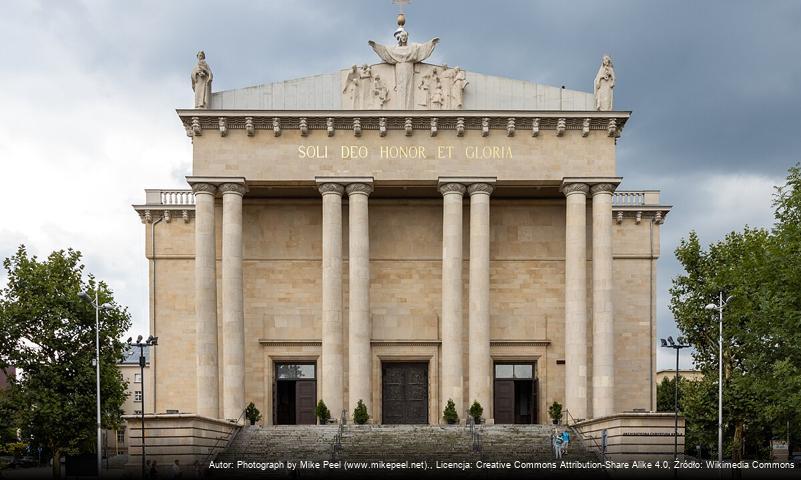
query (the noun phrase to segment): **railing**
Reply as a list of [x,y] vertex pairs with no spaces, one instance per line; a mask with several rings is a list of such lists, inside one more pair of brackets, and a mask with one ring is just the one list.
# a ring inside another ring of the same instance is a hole
[[645,205],[645,192],[641,191],[617,191],[613,193],[612,202],[614,206],[641,206]]
[[469,410],[466,415],[466,424],[470,434],[471,438],[471,447],[473,452],[480,455],[482,451],[481,430],[481,422],[477,426],[474,419],[470,414],[469,416]]
[[345,427],[347,420],[347,412],[344,408],[341,412],[341,416],[338,428],[338,431],[334,438],[332,445],[332,461],[336,461],[336,455],[341,452],[343,448],[342,443],[342,439],[344,435],[345,431]]
[[568,421],[568,426],[572,425],[572,429],[574,433],[574,436],[578,438],[585,447],[587,447],[587,439],[591,440],[595,448],[595,452],[599,459],[605,460],[605,452],[601,445],[598,444],[597,440],[593,437],[588,437],[582,434],[575,426],[577,422],[574,417],[570,414],[569,410],[565,409]]
[[224,438],[226,441],[225,446],[220,451],[226,450],[233,442],[241,431],[242,427],[239,422],[244,418],[247,408],[244,408],[237,420],[233,421],[234,427],[231,432],[231,433],[226,436],[217,437],[217,441],[213,447],[211,447],[204,463],[201,464],[205,469],[218,453],[216,449],[220,448],[220,443]]
[[192,190],[161,190],[160,195],[161,205],[195,205],[195,198]]

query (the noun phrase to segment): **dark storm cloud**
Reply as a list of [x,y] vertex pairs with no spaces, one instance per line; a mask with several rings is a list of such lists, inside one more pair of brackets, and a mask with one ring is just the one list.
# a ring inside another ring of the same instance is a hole
[[[675,206],[663,229],[658,298],[659,335],[676,334],[666,303],[670,278],[681,270],[671,255],[680,238],[695,227],[706,242],[745,225],[770,225],[770,185],[780,182],[787,168],[801,159],[801,141],[796,114],[801,104],[801,1],[581,1],[415,1],[406,8],[411,39],[419,41],[438,35],[442,40],[431,60],[475,71],[589,91],[602,54],[609,53],[614,59],[618,81],[615,96],[616,108],[634,112],[618,145],[619,174],[625,178],[622,188],[662,188],[664,202]],[[159,127],[148,131],[171,146],[186,139],[172,109],[191,104],[188,76],[198,49],[204,49],[215,75],[214,89],[222,90],[334,71],[352,64],[377,61],[366,40],[391,42],[397,8],[388,0],[260,2],[252,1],[18,2],[5,6],[0,21],[0,40],[6,46],[0,68],[0,82],[27,79],[8,93],[22,113],[37,111],[76,115],[88,101],[128,102],[117,107],[124,118],[126,108]],[[169,185],[129,185],[112,201],[125,205],[148,186],[177,186],[189,163],[188,148],[182,143],[161,158],[132,142],[126,151],[152,170],[141,175]],[[41,146],[46,141],[55,152],[67,145],[75,158],[103,158],[105,167],[120,159],[101,157],[102,141],[54,131],[55,137],[15,136],[5,144],[31,142],[34,157],[48,158]],[[44,249],[62,248],[36,220],[57,222],[44,203],[31,205],[30,225],[0,229],[0,253],[7,255],[24,236]],[[135,312],[146,314],[143,270],[114,270],[116,279],[137,288]],[[102,224],[90,224],[86,233],[72,230],[76,243],[103,230]],[[129,211],[134,247],[141,250],[140,226]],[[129,132],[142,132],[143,122],[124,125]],[[61,95],[40,95],[42,88],[64,90]],[[69,87],[85,85],[94,82],[83,93]],[[78,186],[87,175],[76,175],[72,182]],[[17,166],[16,174],[32,173]],[[32,121],[31,131],[41,125]]]

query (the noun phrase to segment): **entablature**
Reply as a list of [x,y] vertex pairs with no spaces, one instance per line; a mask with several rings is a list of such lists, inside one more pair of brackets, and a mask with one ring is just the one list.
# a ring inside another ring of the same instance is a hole
[[458,136],[463,136],[466,131],[478,131],[484,136],[500,132],[507,136],[526,134],[536,137],[546,130],[560,137],[569,131],[578,131],[585,138],[593,131],[602,132],[609,137],[618,138],[631,112],[621,111],[530,111],[508,110],[478,111],[375,111],[353,110],[312,111],[292,110],[219,110],[179,109],[177,112],[189,137],[199,136],[208,131],[213,131],[224,137],[232,130],[244,130],[249,137],[263,130],[279,137],[283,131],[293,130],[300,132],[301,137],[310,135],[315,131],[325,132],[327,136],[334,136],[337,132],[359,136],[366,130],[378,131],[380,136],[384,136],[388,130],[402,130],[410,137],[415,131],[435,136],[441,131],[455,131]]

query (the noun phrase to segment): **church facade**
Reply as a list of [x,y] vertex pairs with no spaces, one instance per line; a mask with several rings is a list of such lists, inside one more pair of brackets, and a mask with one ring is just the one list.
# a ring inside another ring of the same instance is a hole
[[359,399],[366,404],[372,423],[443,423],[442,411],[451,399],[461,420],[474,402],[481,404],[487,423],[549,423],[548,408],[554,401],[563,404],[572,419],[599,418],[623,412],[655,410],[655,282],[661,224],[671,207],[661,204],[658,191],[621,191],[615,148],[631,112],[612,109],[614,70],[607,56],[589,93],[424,63],[439,41],[411,44],[401,21],[392,46],[369,42],[382,63],[350,67],[334,73],[213,93],[211,69],[201,53],[192,75],[196,107],[177,111],[193,146],[193,163],[186,190],[146,190],[146,203],[134,206],[145,225],[146,254],[150,270],[151,333],[160,339],[152,355],[154,412],[178,411],[215,419],[237,419],[250,401],[262,411],[265,424],[315,424],[315,405],[322,399],[336,419],[351,415]]

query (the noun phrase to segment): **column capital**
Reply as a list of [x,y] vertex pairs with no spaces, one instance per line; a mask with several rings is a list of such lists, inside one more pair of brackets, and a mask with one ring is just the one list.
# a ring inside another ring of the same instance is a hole
[[222,195],[229,194],[237,194],[243,196],[248,190],[245,184],[241,183],[230,183],[226,182],[219,185],[218,190]]
[[467,188],[467,193],[471,196],[474,194],[485,194],[490,195],[494,189],[493,185],[489,183],[480,182],[478,183],[474,183],[470,184]]
[[593,185],[590,189],[592,195],[594,196],[598,194],[611,194],[616,190],[616,185],[612,183],[598,183]]
[[213,184],[209,183],[193,183],[191,186],[193,193],[197,195],[197,194],[201,193],[215,195],[217,191],[217,187]]
[[318,191],[324,196],[328,194],[335,194],[339,196],[342,196],[345,190],[344,186],[338,183],[328,182],[330,183],[322,183],[318,185]]
[[564,195],[568,196],[575,193],[580,193],[586,195],[590,192],[590,187],[585,183],[567,183],[562,186],[561,190]]
[[368,183],[363,183],[360,182],[356,183],[350,183],[345,187],[345,191],[349,196],[357,194],[363,194],[369,196],[371,192],[372,194],[373,188],[372,184]]
[[452,193],[456,193],[463,196],[466,191],[466,187],[460,183],[444,183],[439,186],[439,191],[443,196]]

